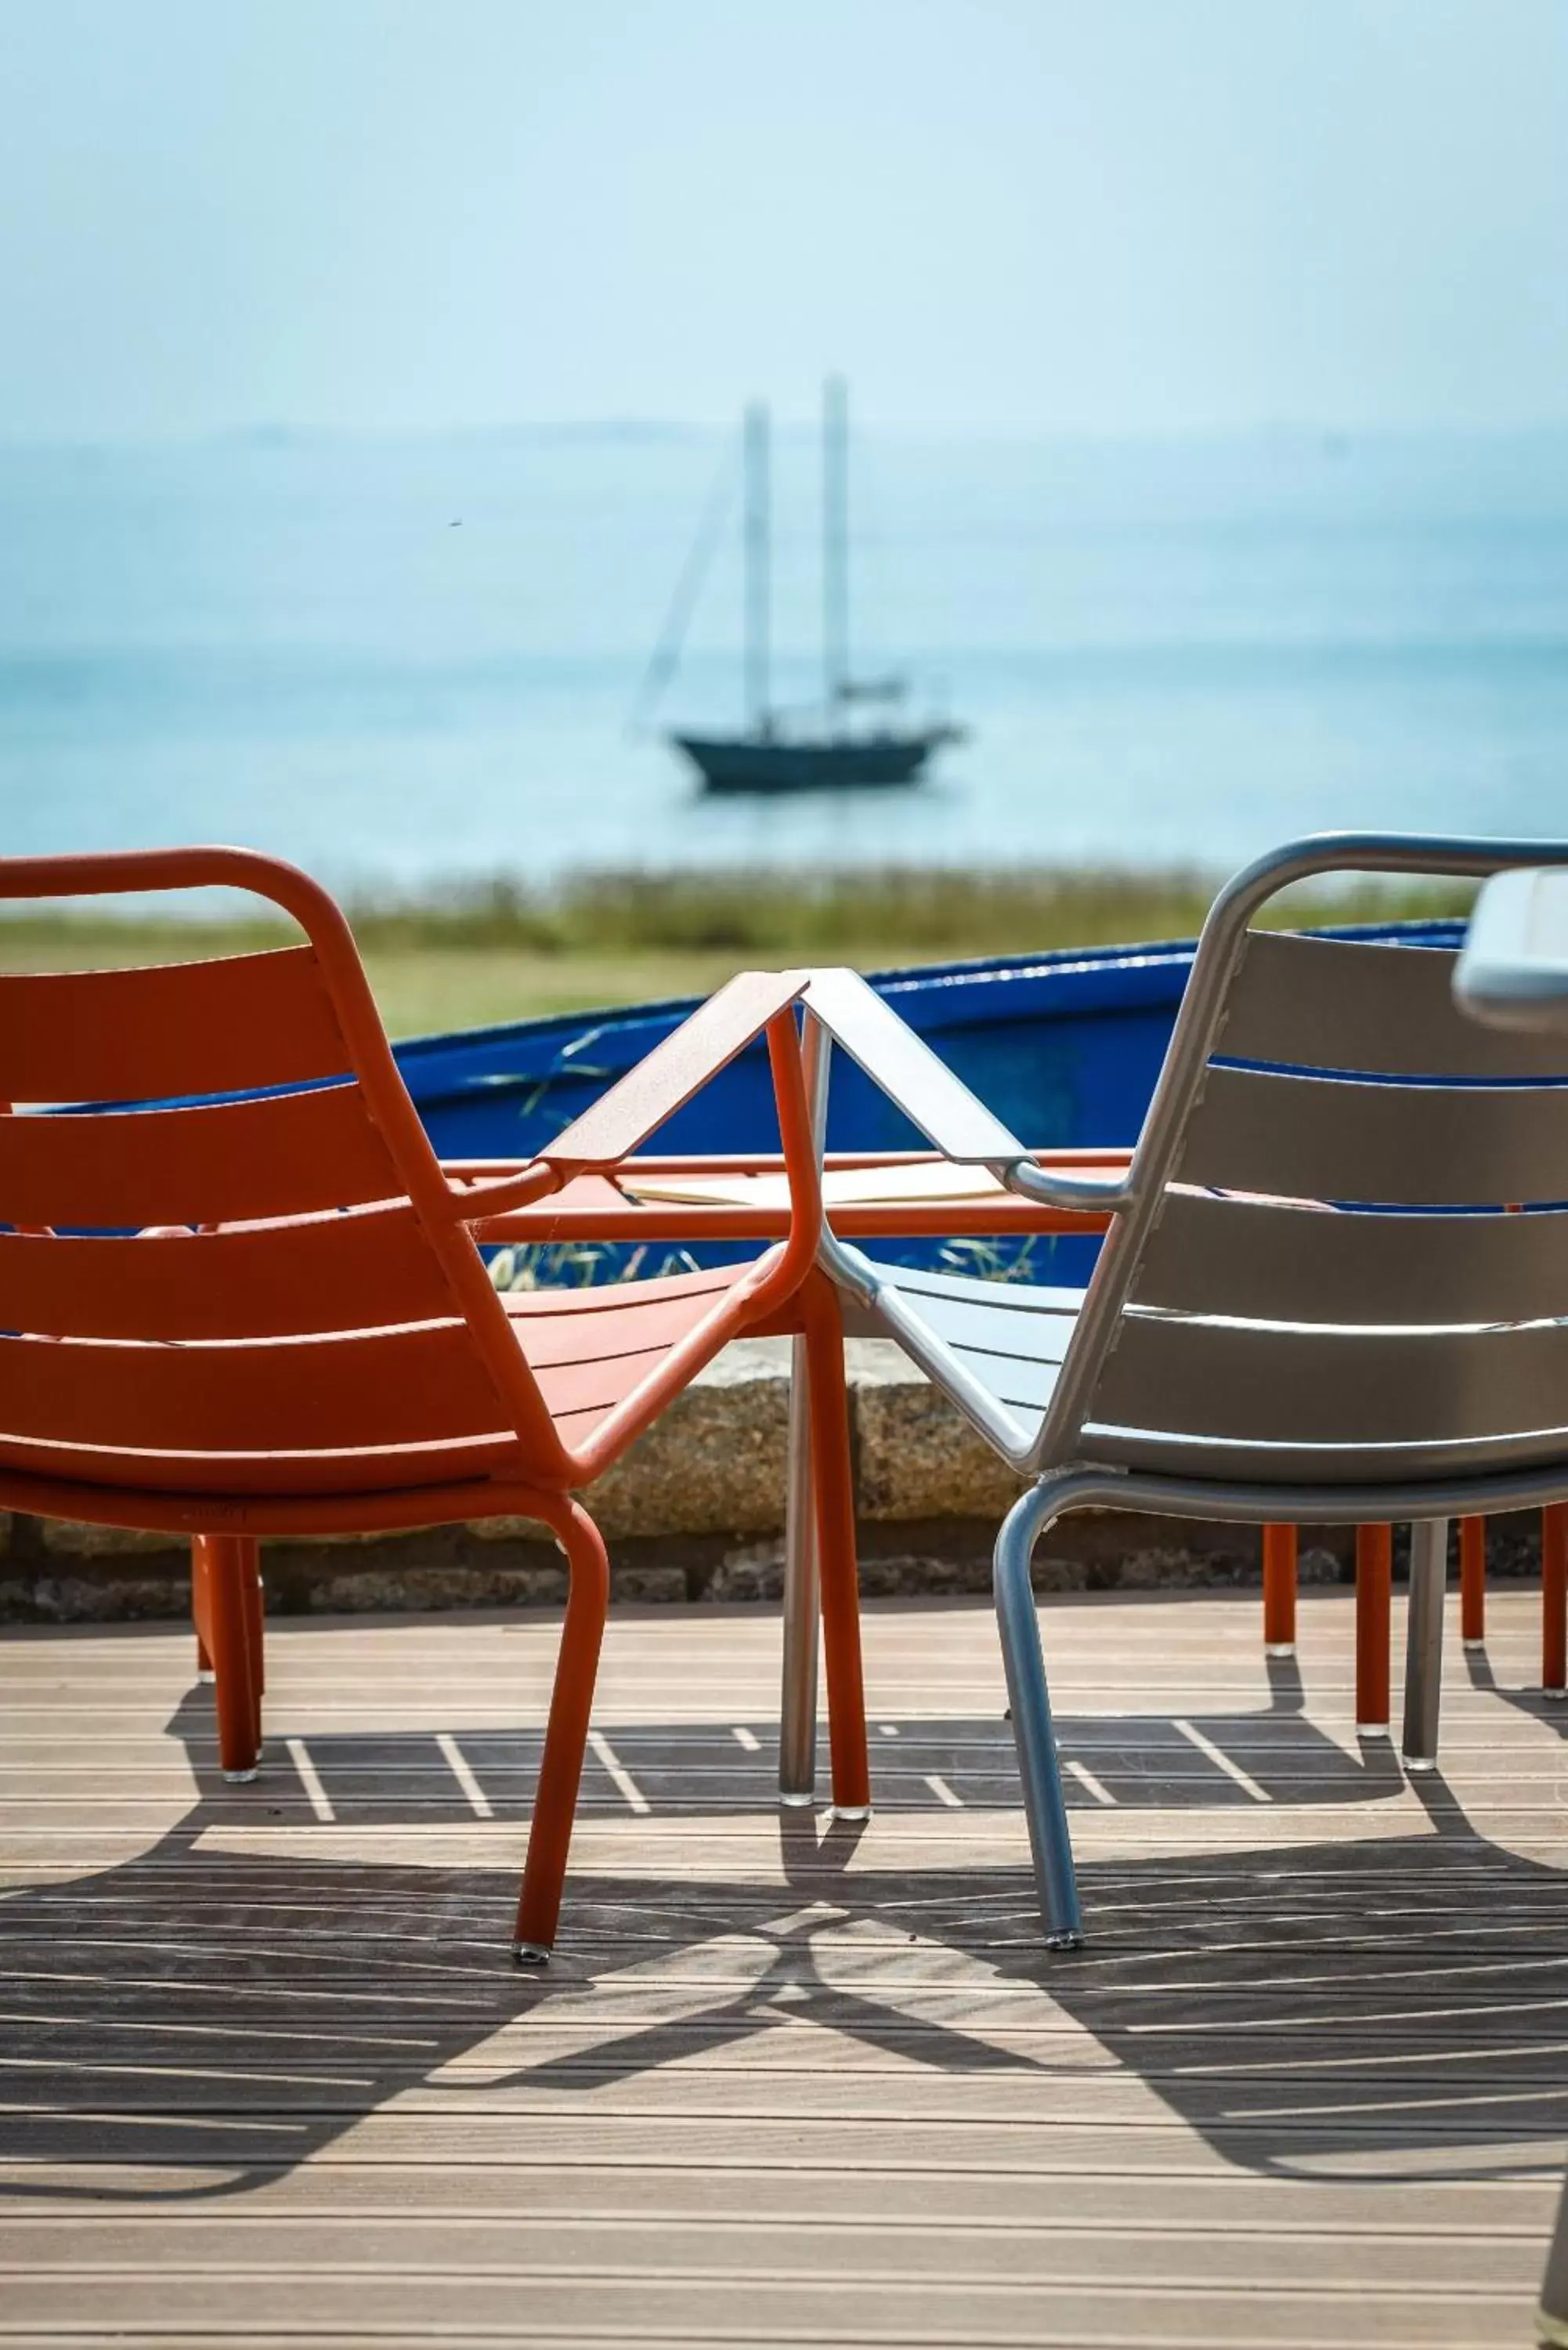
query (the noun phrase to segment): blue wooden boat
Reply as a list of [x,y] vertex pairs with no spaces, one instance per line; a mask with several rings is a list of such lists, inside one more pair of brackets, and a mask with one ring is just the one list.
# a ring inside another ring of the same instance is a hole
[[[1191,941],[956,962],[873,975],[872,984],[993,1109],[1033,1148],[1129,1144],[1135,1140],[1161,1062],[1192,957]],[[693,1007],[695,999],[675,999],[595,1014],[578,1014],[403,1042],[396,1055],[424,1122],[443,1158],[524,1157],[541,1147],[665,1036]],[[670,1121],[649,1148],[669,1151],[737,1152],[777,1148],[766,1055],[759,1045],[742,1057]],[[830,1149],[914,1149],[922,1139],[841,1055],[835,1062],[826,1131]],[[1462,943],[1463,923],[1437,920],[1335,928],[1325,934],[1448,947]],[[1082,1278],[1093,1244],[1071,1240],[1046,1245],[1054,1278]],[[897,1253],[918,1260],[921,1246]]]

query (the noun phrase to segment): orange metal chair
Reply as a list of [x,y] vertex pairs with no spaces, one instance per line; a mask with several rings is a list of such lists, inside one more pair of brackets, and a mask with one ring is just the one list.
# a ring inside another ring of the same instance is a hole
[[[607,1597],[606,1546],[574,1492],[591,1484],[725,1343],[745,1331],[803,1329],[811,1354],[816,1511],[839,1801],[867,1801],[851,1492],[836,1301],[814,1267],[823,1209],[795,1023],[798,975],[748,972],[732,981],[528,1166],[493,1180],[443,1170],[403,1087],[346,920],[327,893],[294,868],[240,849],[197,849],[0,862],[0,899],[28,899],[228,886],[272,901],[305,931],[299,946],[174,967],[0,975],[0,1503],[36,1514],[192,1535],[199,1651],[215,1673],[220,1763],[231,1777],[251,1776],[260,1756],[262,1669],[258,1538],[438,1524],[503,1513],[542,1521],[566,1554],[569,1594],[516,1924],[519,1962],[542,1963],[555,1938]],[[500,1296],[473,1238],[488,1221],[619,1164],[719,1068],[765,1030],[792,1202],[787,1237],[748,1264],[603,1289]]]

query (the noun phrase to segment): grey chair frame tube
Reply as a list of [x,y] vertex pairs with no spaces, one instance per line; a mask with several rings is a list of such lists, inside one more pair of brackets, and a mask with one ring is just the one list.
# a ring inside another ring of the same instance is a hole
[[1407,1771],[1433,1771],[1437,1765],[1449,1525],[1445,1519],[1421,1519],[1412,1523],[1407,1633],[1406,1693],[1402,1741],[1403,1758]]
[[993,1554],[994,1591],[1038,1898],[1048,1948],[1072,1950],[1082,1941],[1081,1914],[1031,1570],[1035,1547],[1053,1523],[1075,1509],[1113,1509],[1221,1522],[1339,1524],[1410,1521],[1414,1530],[1404,1738],[1406,1762],[1417,1771],[1432,1768],[1436,1759],[1448,1521],[1452,1517],[1540,1507],[1568,1499],[1568,1467],[1513,1479],[1473,1480],[1432,1485],[1355,1487],[1227,1486],[1085,1467],[1050,1472],[1019,1499],[1003,1523]]
[[[782,1679],[778,1779],[779,1802],[785,1807],[805,1807],[815,1801],[818,1669],[819,1589],[811,1449],[808,1348],[804,1336],[793,1339],[788,1434]],[[832,1040],[808,1005],[805,1014],[802,1044],[805,1089],[819,1166],[824,1157]]]
[[1084,1937],[1058,1755],[1031,1573],[1034,1547],[1048,1523],[1072,1503],[1071,1480],[1044,1480],[1027,1492],[1010,1510],[995,1542],[993,1591],[1015,1746],[1023,1786],[1032,1864],[1048,1950],[1064,1951],[1080,1948]]

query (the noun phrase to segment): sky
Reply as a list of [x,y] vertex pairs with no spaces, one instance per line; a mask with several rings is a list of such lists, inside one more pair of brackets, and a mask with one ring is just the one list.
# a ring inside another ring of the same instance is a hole
[[847,372],[859,411],[885,422],[1032,432],[1176,433],[1279,426],[1493,428],[1568,421],[1568,0],[0,0],[0,435],[171,437],[265,426],[393,431],[621,419],[717,421],[762,391],[786,415],[810,412],[825,369]]

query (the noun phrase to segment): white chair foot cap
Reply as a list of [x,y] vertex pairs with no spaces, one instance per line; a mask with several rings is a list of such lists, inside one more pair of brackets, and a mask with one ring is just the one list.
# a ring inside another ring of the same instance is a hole
[[532,1942],[519,1941],[514,1944],[514,1961],[518,1968],[530,1970],[545,1969],[550,1963],[551,1952],[549,1946]]
[[238,1771],[223,1770],[222,1775],[225,1783],[233,1784],[248,1783],[254,1781],[259,1774],[259,1762],[247,1769]]
[[198,1668],[196,1678],[198,1686],[214,1685],[216,1678],[215,1673],[211,1668]]
[[1568,1688],[1543,1686],[1541,1693],[1544,1699],[1553,1701],[1562,1701],[1568,1699]]
[[1295,1642],[1265,1645],[1265,1657],[1275,1659],[1291,1659],[1296,1655]]
[[1486,1645],[1484,1638],[1466,1638],[1462,1640],[1461,1647],[1466,1653],[1484,1652]]
[[1385,1739],[1390,1737],[1390,1724],[1386,1721],[1376,1722],[1356,1722],[1355,1734],[1358,1739]]
[[857,1806],[832,1805],[829,1810],[829,1819],[851,1823],[865,1823],[872,1817],[872,1806],[868,1804]]
[[1406,1753],[1401,1758],[1406,1772],[1412,1774],[1433,1773],[1437,1768],[1437,1759],[1433,1757],[1417,1757]]
[[1047,1934],[1045,1938],[1046,1950],[1054,1954],[1069,1953],[1082,1950],[1084,1946],[1084,1937],[1081,1931],[1073,1930]]
[[788,1809],[805,1809],[814,1807],[815,1801],[815,1790],[802,1791],[781,1791],[778,1799],[781,1807]]

